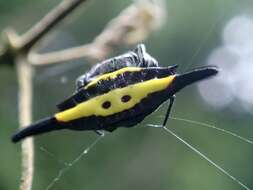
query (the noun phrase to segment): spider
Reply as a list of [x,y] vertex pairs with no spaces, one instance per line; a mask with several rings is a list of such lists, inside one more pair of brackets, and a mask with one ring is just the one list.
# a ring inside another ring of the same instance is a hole
[[198,68],[183,74],[176,74],[177,65],[166,67],[160,67],[155,59],[150,55],[146,51],[145,45],[139,44],[135,49],[119,56],[109,59],[97,64],[89,71],[77,79],[76,84],[76,89],[73,95],[57,105],[59,112],[52,116],[36,122],[25,128],[13,135],[12,141],[17,142],[26,137],[40,134],[52,131],[64,129],[77,130],[93,130],[99,134],[101,130],[112,132],[119,127],[133,127],[142,121],[147,116],[156,110],[160,105],[169,100],[168,108],[161,126],[166,126],[174,101],[176,93],[186,86],[198,81],[208,78],[217,74],[219,70],[214,66],[210,66]]

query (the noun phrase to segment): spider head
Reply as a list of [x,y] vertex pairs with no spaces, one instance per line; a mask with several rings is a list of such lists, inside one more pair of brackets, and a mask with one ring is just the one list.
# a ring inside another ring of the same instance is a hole
[[139,60],[139,65],[137,66],[142,67],[158,67],[158,63],[156,59],[152,57],[149,53],[146,52],[146,48],[144,44],[138,44],[136,48],[133,51],[136,53]]

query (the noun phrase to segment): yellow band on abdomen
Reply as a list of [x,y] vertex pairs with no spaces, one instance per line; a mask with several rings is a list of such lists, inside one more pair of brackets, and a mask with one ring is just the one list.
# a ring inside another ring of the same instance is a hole
[[[84,117],[88,117],[93,115],[96,116],[107,116],[124,111],[130,109],[140,102],[144,98],[148,96],[148,94],[156,92],[163,90],[169,86],[175,77],[175,75],[174,75],[158,79],[154,79],[139,83],[127,86],[127,87],[115,89],[110,91],[107,93],[94,97],[89,100],[79,104],[74,107],[64,111],[56,114],[55,116],[57,120],[63,122],[67,122]],[[126,102],[122,102],[121,98],[126,95],[132,98]],[[110,106],[108,108],[104,108],[102,105],[106,102],[110,102]]]

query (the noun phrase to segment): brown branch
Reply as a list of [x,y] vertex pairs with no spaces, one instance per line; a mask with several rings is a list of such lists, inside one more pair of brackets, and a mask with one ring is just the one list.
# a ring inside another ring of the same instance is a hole
[[54,27],[77,7],[83,2],[88,1],[86,0],[63,0],[59,5],[54,8],[46,15],[36,24],[28,31],[24,34],[22,36],[18,37],[18,35],[11,31],[11,35],[15,34],[16,37],[12,39],[12,45],[15,49],[19,49],[28,51],[37,42],[51,29]]
[[[27,126],[31,123],[32,119],[32,66],[26,62],[25,58],[22,56],[18,56],[16,62],[17,60],[17,71],[19,86],[19,95],[18,99],[19,105],[19,125],[21,129],[25,126]],[[22,152],[22,168],[21,179],[20,190],[31,190],[32,188],[33,172],[34,170],[33,165],[34,155],[33,144],[33,140],[32,138],[28,138],[23,141],[22,142],[21,146]]]
[[[78,6],[80,3],[86,0],[65,0],[50,12],[39,22],[27,32],[23,36],[18,36],[14,30],[10,30],[6,31],[5,40],[4,46],[1,47],[0,57],[8,61],[17,65],[17,70],[19,85],[19,124],[20,128],[21,128],[30,124],[32,120],[32,67],[27,59],[27,55],[29,51],[33,46],[37,42],[51,29]],[[32,190],[33,173],[34,169],[33,164],[34,159],[33,140],[32,138],[28,138],[23,141],[21,145],[22,167],[21,179],[20,190]]]
[[28,31],[23,35],[21,37],[21,46],[25,49],[29,49],[51,29],[54,27],[62,20],[68,15],[83,2],[88,1],[86,0],[64,0],[56,7],[49,12],[44,18]]
[[109,23],[101,33],[91,43],[80,46],[57,51],[44,54],[38,54],[34,52],[30,52],[28,58],[31,63],[35,65],[42,65],[55,63],[59,63],[76,59],[83,58],[87,58],[91,60],[102,60],[111,53],[114,49],[120,45],[124,44],[128,45],[137,43],[142,41],[148,37],[151,32],[155,29],[159,28],[164,17],[164,11],[162,6],[158,4],[154,4],[153,2],[147,0],[135,3],[125,9],[115,18],[111,21]]

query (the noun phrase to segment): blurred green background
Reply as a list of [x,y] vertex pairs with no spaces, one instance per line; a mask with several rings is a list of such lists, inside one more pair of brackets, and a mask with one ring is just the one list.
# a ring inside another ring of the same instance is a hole
[[[103,188],[108,190],[125,189],[156,189],[163,190],[167,189],[180,190],[184,189],[191,190],[200,189],[211,190],[215,189],[230,190],[242,189],[240,186],[224,175],[183,145],[176,139],[161,129],[143,127],[148,123],[160,124],[167,106],[162,106],[159,110],[147,118],[143,123],[132,129],[121,128],[108,135],[101,141],[79,162],[75,165],[51,188],[64,190],[73,189],[78,190],[85,189],[94,190]],[[222,44],[222,32],[225,25],[232,17],[242,14],[253,16],[253,0],[166,0],[167,12],[167,19],[163,27],[157,32],[153,33],[145,43],[148,51],[164,66],[175,64],[179,64],[181,71],[206,64],[208,57],[214,49]],[[211,129],[198,127],[193,124],[170,120],[168,127],[174,130],[181,136],[250,187],[253,188],[253,169],[252,165],[253,155],[253,147],[239,140]],[[43,52],[79,45],[89,42],[104,28],[105,24],[118,14],[133,1],[127,0],[123,1],[113,0],[101,1],[93,0],[86,5],[80,7],[68,18],[45,38]],[[20,177],[20,144],[12,144],[9,137],[18,128],[17,107],[17,80],[15,70],[11,67],[1,65],[0,71],[0,190],[11,190],[18,189]],[[44,190],[64,165],[59,161],[71,162],[87,146],[96,138],[96,134],[89,132],[60,131],[53,133],[49,133],[35,138],[35,169],[33,190]],[[90,64],[84,59],[63,64],[51,66],[38,67],[34,69],[34,120],[53,114],[56,110],[55,104],[63,99],[73,92],[75,79],[89,68]],[[253,138],[252,116],[250,112],[238,111],[240,103],[221,109],[217,109],[205,103],[199,94],[195,84],[178,93],[172,116],[205,122],[237,133],[248,138]],[[60,2],[59,0],[10,0],[6,1],[0,0],[0,29],[3,30],[7,26],[12,26],[21,33],[25,31],[37,21],[46,13]],[[122,47],[115,55],[123,52],[127,49]],[[42,149],[52,152],[53,156],[46,153]]]

